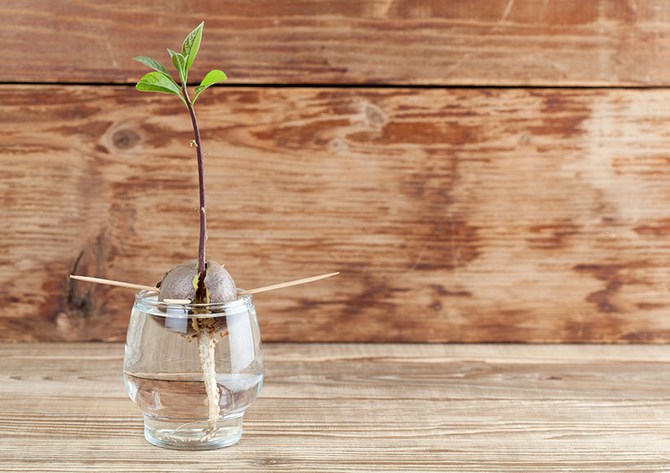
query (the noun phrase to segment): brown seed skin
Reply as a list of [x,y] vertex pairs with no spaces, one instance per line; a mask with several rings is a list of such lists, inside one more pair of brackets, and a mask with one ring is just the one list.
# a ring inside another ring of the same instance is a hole
[[[194,301],[195,297],[195,290],[192,283],[198,272],[198,260],[189,260],[176,266],[167,273],[159,285],[159,302],[168,299],[186,299]],[[208,261],[204,282],[209,296],[209,303],[223,303],[236,300],[238,296],[236,285],[230,274],[226,271],[222,265],[214,261]],[[210,332],[219,332],[226,333],[226,316],[220,317],[198,318],[196,325],[190,317],[183,328],[187,331],[181,335],[196,336],[199,330],[206,330]],[[152,316],[153,320],[163,327],[173,331],[175,330],[169,327],[165,327],[166,317]]]
[[[166,299],[188,299],[194,302],[195,296],[195,290],[193,286],[193,279],[198,275],[198,264],[197,260],[190,260],[176,266],[166,274],[160,284],[159,300],[162,301]],[[208,261],[204,283],[208,291],[210,303],[217,303],[228,302],[237,299],[237,289],[234,281],[231,276],[222,265],[214,261]]]

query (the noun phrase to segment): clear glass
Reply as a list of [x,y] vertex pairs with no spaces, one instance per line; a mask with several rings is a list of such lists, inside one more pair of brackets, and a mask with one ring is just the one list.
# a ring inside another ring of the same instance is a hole
[[157,291],[139,291],[136,296],[128,329],[124,360],[124,383],[128,394],[144,413],[145,437],[149,442],[160,447],[188,450],[205,450],[229,446],[240,440],[242,433],[242,419],[245,411],[257,397],[261,389],[263,378],[263,357],[257,315],[250,295],[245,295],[234,301],[221,304],[183,304],[158,302]]

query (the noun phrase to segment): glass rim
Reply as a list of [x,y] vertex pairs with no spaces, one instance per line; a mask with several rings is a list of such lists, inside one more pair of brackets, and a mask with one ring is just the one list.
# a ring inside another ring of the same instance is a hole
[[[253,299],[251,294],[240,294],[237,299],[231,301],[223,302],[197,303],[184,303],[159,301],[157,297],[160,291],[151,289],[141,289],[135,295],[135,303],[139,303],[154,308],[167,310],[168,309],[180,309],[184,310],[199,309],[214,309],[218,311],[229,309],[237,308],[243,305],[247,305],[252,304]],[[211,316],[214,314],[197,314],[205,316]],[[238,291],[243,290],[238,288]]]

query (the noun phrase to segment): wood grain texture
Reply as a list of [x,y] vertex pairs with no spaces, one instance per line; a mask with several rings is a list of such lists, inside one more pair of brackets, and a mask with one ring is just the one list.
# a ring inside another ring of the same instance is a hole
[[195,453],[172,451],[150,446],[143,438],[141,413],[124,393],[121,376],[123,347],[118,344],[0,344],[0,424],[0,471],[135,472],[212,471],[269,472],[534,472],[661,472],[670,470],[670,398],[668,391],[670,360],[667,348],[656,346],[345,345],[273,344],[265,345],[266,377],[260,399],[246,412],[242,442],[228,449]]
[[144,69],[129,58],[144,54],[166,59],[165,47],[178,48],[184,36],[203,19],[207,20],[205,45],[194,72],[198,77],[211,68],[225,68],[233,83],[320,84],[543,85],[666,85],[670,83],[670,4],[663,0],[632,2],[625,0],[586,1],[578,0],[480,0],[464,2],[433,0],[369,0],[235,1],[195,0],[187,2],[114,0],[102,2],[95,0],[4,0],[0,6],[0,39],[5,53],[0,81],[39,82],[129,82],[137,79]]
[[[342,272],[334,279],[256,297],[265,341],[380,341],[665,342],[670,339],[668,280],[670,269],[670,170],[667,144],[670,140],[670,93],[664,90],[479,90],[239,89],[214,91],[200,106],[209,193],[209,257],[226,264],[242,289],[330,271]],[[129,87],[49,87],[37,95],[32,87],[14,86],[1,88],[0,208],[0,338],[7,340],[123,340],[133,298],[129,291],[68,280],[69,272],[154,285],[170,267],[197,254],[197,181],[188,120],[177,101],[137,93]]]

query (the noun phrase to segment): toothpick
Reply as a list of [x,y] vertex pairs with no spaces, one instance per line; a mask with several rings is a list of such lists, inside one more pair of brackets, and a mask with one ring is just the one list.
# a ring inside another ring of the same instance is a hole
[[[310,283],[334,276],[339,274],[339,272],[334,272],[290,281],[248,290],[239,291],[239,294],[246,295],[255,294],[284,288],[292,286]],[[159,290],[157,287],[142,285],[107,279],[93,277],[74,275],[69,275],[72,279],[95,283],[140,290]]]
[[339,274],[339,272],[330,273],[296,280],[281,283],[249,290],[240,291],[239,294],[253,294],[280,289],[287,287],[308,283],[320,280],[334,276]]
[[84,276],[74,275],[70,275],[70,278],[83,281],[113,286],[122,287],[133,289],[144,290],[158,290],[158,288],[150,286],[136,284],[113,280],[107,279]]

